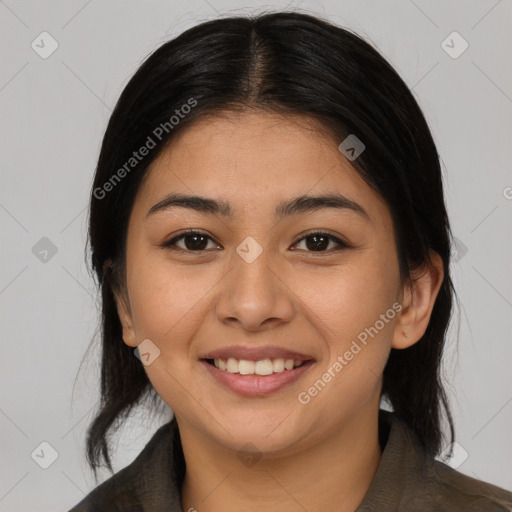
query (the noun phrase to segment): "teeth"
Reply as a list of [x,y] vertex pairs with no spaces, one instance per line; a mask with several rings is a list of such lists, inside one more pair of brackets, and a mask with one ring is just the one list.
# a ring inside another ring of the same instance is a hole
[[285,367],[285,364],[284,359],[280,358],[281,359],[275,359],[273,362],[273,371],[277,373],[277,372],[281,372],[284,371]]
[[242,375],[247,375],[254,374],[255,372],[255,364],[253,361],[241,360],[240,360],[238,364],[238,372]]
[[299,360],[279,358],[271,360],[272,359],[265,359],[257,361],[242,360],[238,360],[234,358],[222,359],[214,359],[214,364],[216,368],[231,373],[238,373],[242,375],[258,375],[263,376],[270,375],[274,373],[279,373],[285,370],[292,370],[304,364],[304,361]]
[[227,361],[227,366],[226,370],[231,373],[238,373],[239,367],[239,361],[233,358],[229,358]]
[[256,362],[254,365],[254,373],[258,375],[270,375],[274,372],[272,360],[268,359],[264,359],[266,360],[261,360]]

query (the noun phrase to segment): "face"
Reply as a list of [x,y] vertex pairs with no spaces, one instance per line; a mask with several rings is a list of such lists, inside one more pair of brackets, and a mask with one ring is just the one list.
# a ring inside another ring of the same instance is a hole
[[[311,120],[254,113],[205,118],[182,131],[151,166],[136,198],[129,221],[127,237],[126,272],[127,293],[118,303],[125,343],[134,348],[145,340],[149,364],[143,366],[154,388],[181,421],[217,444],[237,450],[249,440],[260,450],[270,454],[284,453],[314,443],[380,405],[381,375],[392,345],[397,343],[399,310],[403,295],[390,210],[356,172],[338,148],[338,143]],[[224,210],[193,208],[167,201],[171,193],[203,197],[229,205],[231,216]],[[270,375],[240,375],[216,368],[204,359],[219,351],[226,361],[232,354],[231,371],[242,358],[238,371],[254,371],[249,361],[270,360],[253,366],[260,372],[276,371]],[[303,195],[312,197],[334,195],[346,198],[336,203],[310,202],[316,207],[304,208],[304,201],[276,212],[277,207]],[[281,370],[282,362],[295,356],[300,368]],[[200,232],[186,235],[187,229]]]

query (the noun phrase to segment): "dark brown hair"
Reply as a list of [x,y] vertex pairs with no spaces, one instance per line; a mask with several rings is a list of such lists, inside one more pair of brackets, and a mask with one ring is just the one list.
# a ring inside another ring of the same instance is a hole
[[[102,346],[100,407],[87,432],[87,458],[96,475],[102,457],[112,472],[107,435],[141,402],[157,405],[158,398],[139,360],[124,342],[112,288],[123,286],[125,246],[128,221],[135,197],[148,167],[175,134],[202,116],[232,110],[255,109],[285,115],[299,115],[319,120],[340,142],[353,133],[365,144],[365,151],[351,164],[389,206],[397,236],[397,248],[402,278],[410,281],[412,272],[429,263],[429,249],[437,252],[444,262],[444,280],[436,300],[428,327],[421,340],[405,350],[392,350],[383,374],[383,395],[399,417],[414,430],[429,453],[433,455],[439,452],[442,439],[441,423],[443,409],[454,439],[453,422],[440,378],[440,365],[454,294],[450,273],[451,233],[444,200],[441,170],[437,151],[427,123],[413,95],[398,74],[376,49],[357,35],[316,16],[294,12],[273,12],[250,16],[230,17],[201,23],[162,45],[146,59],[125,87],[111,116],[103,139],[90,199],[89,236],[93,270],[101,292],[101,340]],[[143,159],[124,173],[120,170],[152,134],[155,145]],[[196,104],[174,124],[170,120],[183,105],[191,105],[191,97]],[[160,138],[154,136],[158,126],[167,126]]]

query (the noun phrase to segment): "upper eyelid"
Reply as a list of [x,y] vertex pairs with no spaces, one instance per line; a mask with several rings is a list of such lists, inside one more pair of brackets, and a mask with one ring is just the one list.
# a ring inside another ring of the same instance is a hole
[[[208,238],[216,244],[220,245],[220,243],[214,238],[210,235],[199,230],[192,229],[183,232],[177,235],[162,243],[161,246],[164,247],[168,246],[175,245],[177,241],[188,235],[192,235],[197,234],[204,236]],[[188,251],[185,249],[182,250],[189,252],[205,252],[203,251]]]

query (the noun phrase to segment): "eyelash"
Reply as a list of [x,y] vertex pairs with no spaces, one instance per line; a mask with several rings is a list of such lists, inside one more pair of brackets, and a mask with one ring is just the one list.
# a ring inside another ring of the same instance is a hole
[[[189,253],[203,253],[207,251],[206,249],[194,251],[178,247],[174,247],[176,242],[188,236],[197,235],[203,236],[216,243],[210,236],[203,232],[191,229],[184,232],[168,241],[164,242],[161,247],[171,250]],[[295,245],[309,237],[316,235],[320,235],[328,238],[336,243],[339,247],[333,250],[336,251],[351,248],[352,246],[340,239],[326,232],[320,231],[314,231],[303,234],[293,245]],[[330,250],[318,251],[305,251],[307,252],[320,254],[325,253],[329,254],[334,251]]]

